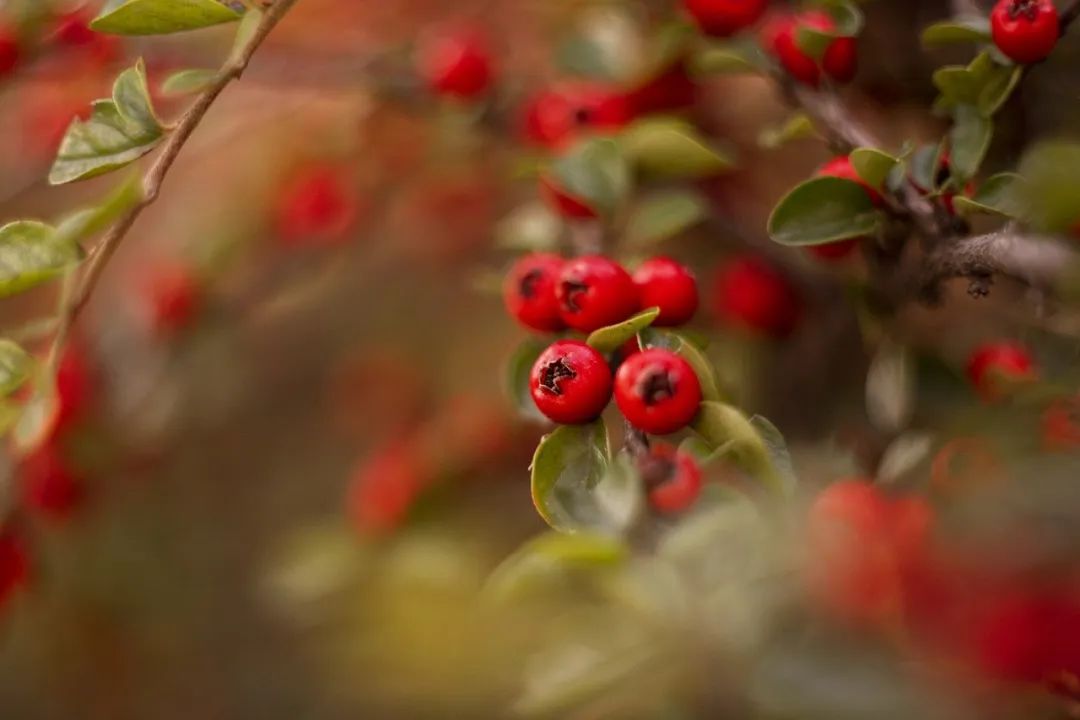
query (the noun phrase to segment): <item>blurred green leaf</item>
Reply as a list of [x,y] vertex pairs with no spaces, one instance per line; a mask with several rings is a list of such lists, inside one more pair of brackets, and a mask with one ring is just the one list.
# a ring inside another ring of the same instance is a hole
[[768,66],[757,43],[734,40],[722,42],[713,41],[703,47],[691,58],[691,72],[698,77],[720,74],[749,74],[761,71]]
[[551,169],[560,187],[574,197],[580,199],[593,208],[605,214],[613,213],[623,204],[629,194],[631,183],[630,169],[618,143],[612,139],[594,138],[578,143],[569,153],[552,164]]
[[0,227],[0,298],[19,293],[55,277],[79,262],[82,256],[80,248],[74,243],[58,239],[55,230],[46,224],[34,221],[16,221]]
[[641,331],[650,326],[660,314],[660,308],[654,307],[645,310],[618,324],[598,329],[589,335],[586,343],[602,353],[611,353],[633,338]]
[[1021,176],[1015,173],[1000,173],[989,178],[979,187],[974,197],[970,198],[958,194],[954,199],[955,206],[961,214],[982,213],[997,215],[1017,219],[1025,218],[1029,212],[1027,199],[1030,194],[1029,183]]
[[23,348],[16,343],[8,339],[0,339],[0,395],[7,395],[22,386],[29,376],[34,365],[34,360]]
[[989,148],[993,132],[993,123],[981,115],[977,109],[968,105],[961,105],[956,108],[954,115],[954,124],[950,133],[950,156],[952,173],[961,185],[976,175]]
[[815,137],[818,133],[812,121],[805,113],[797,112],[790,116],[783,124],[764,128],[759,134],[757,140],[758,145],[766,149],[776,149],[789,142],[805,138]]
[[912,182],[919,188],[929,192],[936,191],[940,185],[938,178],[941,167],[941,158],[943,151],[943,146],[939,143],[920,146],[914,153],[911,160],[909,169]]
[[34,391],[20,409],[19,416],[12,429],[12,441],[16,452],[24,455],[35,450],[45,442],[49,433],[54,426],[58,408],[58,402],[56,392],[55,377],[39,378],[35,385]]
[[924,30],[921,37],[923,45],[935,45],[966,42],[985,43],[991,42],[991,32],[989,19],[984,17],[973,17],[971,18],[959,18],[935,23]]
[[830,14],[835,22],[834,28],[828,31],[801,25],[797,28],[796,37],[796,43],[799,48],[813,57],[820,58],[824,55],[832,41],[841,37],[855,37],[861,32],[863,24],[863,15],[861,11],[854,3],[843,0],[835,0],[826,5],[824,9]]
[[99,32],[124,35],[144,35],[167,34],[196,29],[239,20],[241,15],[217,0],[128,0],[119,4],[111,3],[90,24],[91,28]]
[[622,133],[621,142],[628,158],[641,170],[647,174],[659,177],[676,178],[698,178],[711,176],[730,170],[734,165],[733,159],[726,153],[717,148],[692,125],[682,120],[671,118],[650,118],[633,123]]
[[899,159],[875,148],[856,148],[850,155],[850,160],[859,177],[874,188],[882,189],[889,175],[900,162]]
[[773,211],[768,224],[768,232],[773,240],[783,245],[796,246],[818,245],[844,239],[872,235],[878,228],[880,217],[865,189],[853,181],[831,177],[820,177],[802,183],[785,196]]
[[606,526],[615,532],[621,534],[632,528],[644,509],[645,495],[642,476],[635,462],[628,452],[620,451],[608,465],[604,474],[594,491],[593,495],[599,508],[604,515]]
[[794,495],[798,481],[789,449],[786,440],[781,432],[773,423],[763,416],[757,415],[750,418],[751,425],[755,428],[766,449],[776,479],[781,485],[788,496]]
[[507,395],[521,416],[541,422],[546,420],[533,401],[530,390],[530,376],[531,370],[540,354],[546,349],[547,344],[538,340],[530,338],[522,343],[515,351],[507,362],[505,374],[505,387]]
[[1003,67],[998,65],[999,70],[988,77],[981,88],[977,100],[977,105],[980,113],[987,118],[991,117],[996,114],[1009,98],[1022,77],[1024,71],[1022,66]]
[[165,133],[152,108],[146,81],[144,65],[141,60],[134,67],[124,71],[115,81],[112,100],[96,100],[92,106],[92,115],[87,121],[75,119],[68,129],[49,175],[49,183],[56,185],[93,177],[124,166],[149,152],[160,142]]
[[872,360],[867,374],[865,392],[868,417],[876,428],[887,433],[895,433],[904,429],[914,413],[916,372],[911,356],[906,348],[891,341],[884,341]]
[[641,247],[655,244],[676,236],[705,219],[709,213],[706,201],[697,193],[686,190],[674,190],[646,198],[637,205],[627,224],[626,235],[626,242],[633,247]]
[[97,206],[76,211],[61,221],[56,228],[54,242],[61,243],[76,243],[105,229],[116,219],[139,202],[143,197],[142,178],[137,175],[131,175]]
[[1030,221],[1040,229],[1049,232],[1071,232],[1080,218],[1080,144],[1070,141],[1046,141],[1036,144],[1026,152],[1019,166],[1019,172],[1029,183],[1019,189],[1031,212]]
[[928,458],[933,447],[934,441],[933,436],[922,432],[909,432],[895,439],[886,449],[878,466],[877,478],[880,483],[888,484],[897,482],[905,475],[911,472],[921,463]]
[[484,589],[485,598],[495,602],[508,602],[531,596],[541,589],[560,582],[571,572],[619,566],[628,556],[628,549],[623,542],[610,536],[587,533],[568,534],[549,531],[531,540],[507,558],[493,571]]
[[698,377],[702,392],[703,399],[719,401],[723,399],[715,369],[712,363],[702,350],[682,334],[673,331],[648,328],[639,333],[639,340],[643,348],[663,348],[671,350],[681,355],[691,366]]
[[201,92],[211,85],[218,75],[218,71],[213,69],[187,69],[173,73],[161,83],[161,92],[167,95],[183,95]]
[[580,426],[561,426],[542,439],[533,458],[531,469],[531,485],[533,502],[539,514],[551,527],[562,532],[574,532],[603,525],[604,520],[591,493],[605,473],[611,455],[604,423],[599,420],[591,424]]
[[784,478],[781,472],[773,463],[772,456],[757,427],[738,409],[722,402],[703,402],[691,428],[714,448],[728,447],[731,455],[739,466],[752,477],[763,484],[771,492],[782,498],[790,493],[789,481]]

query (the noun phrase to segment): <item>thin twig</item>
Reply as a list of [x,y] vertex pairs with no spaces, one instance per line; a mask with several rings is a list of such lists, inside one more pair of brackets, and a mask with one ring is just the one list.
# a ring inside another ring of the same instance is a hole
[[264,16],[248,41],[221,69],[213,84],[200,94],[177,123],[170,136],[144,178],[142,198],[111,226],[91,255],[77,288],[61,313],[59,326],[49,357],[49,367],[55,371],[62,348],[74,323],[90,299],[108,263],[142,212],[156,201],[160,193],[162,184],[184,146],[216,100],[229,84],[240,78],[256,51],[274,28],[299,0],[277,0]]

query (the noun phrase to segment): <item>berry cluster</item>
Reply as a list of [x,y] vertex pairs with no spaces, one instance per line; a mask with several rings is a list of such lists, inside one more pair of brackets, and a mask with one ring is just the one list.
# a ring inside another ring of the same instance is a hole
[[[666,435],[679,431],[693,420],[703,397],[700,382],[692,366],[681,355],[664,348],[642,348],[637,340],[631,340],[608,357],[580,339],[564,338],[553,343],[537,357],[530,374],[530,394],[541,414],[559,424],[584,424],[597,419],[613,398],[629,425],[644,433]],[[633,275],[609,258],[593,255],[567,260],[551,254],[531,254],[518,260],[507,275],[504,288],[505,303],[510,314],[529,329],[554,333],[568,328],[586,334],[622,322],[642,308],[657,308],[656,326],[669,327],[683,325],[693,317],[699,303],[695,277],[685,266],[667,257],[653,258],[642,264]],[[691,459],[658,445],[643,462],[651,468],[649,475],[660,477],[650,497],[656,510],[670,513],[687,505],[696,497],[701,475]]]

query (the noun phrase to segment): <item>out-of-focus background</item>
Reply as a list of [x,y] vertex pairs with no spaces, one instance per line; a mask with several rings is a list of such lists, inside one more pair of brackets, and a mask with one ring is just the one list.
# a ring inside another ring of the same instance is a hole
[[[0,715],[7,720],[282,719],[504,717],[524,708],[544,713],[544,682],[583,699],[575,715],[558,701],[548,710],[555,717],[979,717],[933,680],[912,691],[857,633],[817,653],[820,631],[803,632],[798,653],[752,669],[732,659],[767,635],[765,616],[790,588],[758,587],[754,567],[742,567],[742,581],[665,632],[590,598],[490,612],[479,597],[494,567],[546,526],[531,505],[527,465],[544,426],[518,418],[504,392],[503,367],[525,335],[504,312],[497,288],[512,256],[500,243],[507,214],[536,196],[529,151],[520,141],[521,103],[583,61],[573,39],[601,38],[633,58],[657,3],[550,0],[301,0],[196,130],[154,206],[143,215],[111,263],[60,367],[73,418],[46,455],[7,463],[8,486],[33,498],[18,527],[33,557],[26,587],[4,605],[0,622]],[[781,344],[720,330],[709,309],[709,281],[726,256],[766,245],[765,220],[779,197],[830,157],[822,143],[808,138],[776,151],[758,146],[759,134],[785,117],[782,99],[766,79],[735,77],[704,81],[694,119],[738,153],[739,169],[702,184],[724,221],[681,234],[663,248],[696,270],[705,300],[692,329],[712,339],[709,352],[741,405],[767,415],[787,436],[808,489],[858,473],[884,450],[862,411],[867,357],[845,273],[796,257],[812,323]],[[180,68],[216,67],[229,51],[234,27],[164,37],[120,39],[85,30],[98,5],[51,0],[7,0],[0,13],[32,13],[25,57],[0,87],[0,218],[55,218],[106,194],[116,178],[53,188],[45,180],[64,129],[138,57],[144,57],[155,105],[166,120],[182,112],[189,98],[162,91],[161,81]],[[921,354],[920,419],[939,451],[953,438],[982,437],[965,446],[978,483],[999,471],[1051,480],[1037,508],[1061,508],[1054,552],[1075,562],[1075,456],[1046,459],[1036,452],[1038,415],[981,408],[958,370],[974,344],[1001,335],[1023,338],[1039,348],[1041,364],[1064,385],[1075,379],[1077,343],[1029,322],[1026,291],[1003,280],[989,299],[972,300],[959,282],[940,306],[907,311],[904,340]],[[853,112],[891,144],[938,138],[945,125],[929,113],[935,67],[968,59],[963,49],[924,50],[919,30],[951,12],[942,0],[869,1],[857,82],[843,92]],[[987,169],[1010,169],[1033,140],[1076,134],[1080,45],[1071,35],[1000,117]],[[501,91],[499,106],[486,111],[430,97],[414,82],[410,53],[424,35],[464,21],[490,33]],[[48,285],[0,305],[5,327],[21,327],[51,312],[57,289]],[[791,538],[763,536],[748,548],[719,547],[709,562],[731,565],[754,556],[767,578],[771,555],[791,552]],[[605,652],[632,665],[637,675],[614,669],[568,690],[564,680]],[[1014,509],[1034,497],[1011,484],[986,504]],[[973,543],[994,530],[982,515],[957,531]],[[1046,701],[1026,698],[997,712],[1017,717]],[[635,678],[611,700],[593,702],[594,690]],[[802,692],[849,703],[788,706]],[[660,570],[640,582],[657,594],[671,589]],[[564,634],[577,639],[544,658],[545,643]],[[43,353],[48,345],[28,331],[26,346]],[[665,596],[668,608],[696,601]]]

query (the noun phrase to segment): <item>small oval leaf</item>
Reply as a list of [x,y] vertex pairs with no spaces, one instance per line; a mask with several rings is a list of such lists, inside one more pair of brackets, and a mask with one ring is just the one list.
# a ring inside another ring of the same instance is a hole
[[956,19],[936,23],[926,28],[921,35],[922,43],[926,45],[935,45],[970,42],[979,43],[991,43],[991,31],[989,19],[984,17],[973,17]]
[[211,69],[187,69],[173,73],[161,83],[161,92],[166,95],[174,96],[198,93],[204,90],[211,85],[218,75],[218,71]]
[[77,244],[59,239],[54,229],[46,224],[34,221],[16,221],[0,227],[0,298],[19,293],[56,277],[80,261],[83,254]]
[[167,34],[197,29],[238,20],[243,16],[217,0],[128,0],[119,4],[111,4],[89,24],[92,29],[104,33],[126,35],[146,35]]
[[598,329],[589,335],[586,343],[602,353],[609,353],[616,350],[654,322],[661,312],[657,306],[645,310],[618,324]]
[[604,518],[591,493],[606,472],[610,454],[606,430],[602,420],[584,426],[561,426],[541,440],[531,464],[531,486],[533,502],[539,514],[551,527],[562,532],[572,532],[604,525]]
[[708,210],[706,202],[696,193],[689,191],[671,191],[650,197],[641,202],[634,211],[627,224],[626,242],[632,246],[639,247],[655,244],[676,236],[707,218]]
[[621,141],[628,158],[644,172],[657,177],[674,178],[699,178],[712,176],[730,170],[734,165],[733,159],[715,146],[690,124],[682,120],[670,118],[651,118],[634,123],[624,131]]
[[875,234],[881,218],[866,190],[853,181],[831,177],[820,177],[808,181],[798,186],[779,202],[769,219],[768,232],[773,240],[783,245],[796,246],[816,245]]
[[875,148],[856,148],[850,155],[850,160],[859,177],[874,188],[882,189],[889,175],[901,160]]
[[33,358],[18,344],[8,339],[0,339],[0,395],[7,395],[22,386],[29,376],[34,364]]

